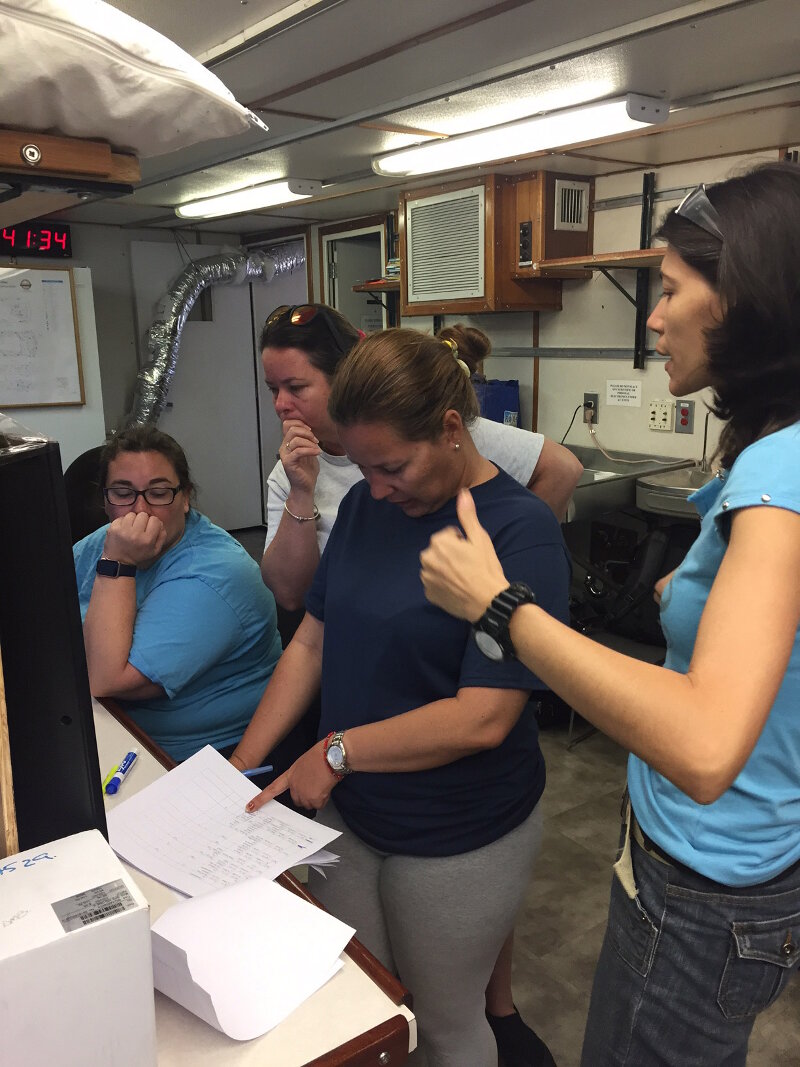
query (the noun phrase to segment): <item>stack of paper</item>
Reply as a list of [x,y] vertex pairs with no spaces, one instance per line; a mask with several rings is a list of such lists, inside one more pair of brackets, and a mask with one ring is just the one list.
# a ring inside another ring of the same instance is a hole
[[272,879],[294,865],[316,861],[315,854],[340,834],[273,801],[251,815],[244,810],[246,804],[260,790],[209,745],[195,755],[111,810],[107,817],[110,844],[121,857],[150,876],[191,897],[260,876]]
[[339,957],[355,930],[263,877],[186,901],[166,911],[152,927],[154,981],[157,988],[214,1027],[236,1040],[248,1040],[271,1030],[342,967]]

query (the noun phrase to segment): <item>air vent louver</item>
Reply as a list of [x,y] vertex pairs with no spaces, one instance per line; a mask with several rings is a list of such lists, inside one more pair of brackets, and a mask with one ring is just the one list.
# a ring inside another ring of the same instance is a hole
[[408,302],[479,297],[484,295],[484,186],[478,186],[417,200],[408,200],[407,217]]
[[583,231],[588,231],[589,183],[578,182],[560,179],[555,179],[555,203],[554,230]]

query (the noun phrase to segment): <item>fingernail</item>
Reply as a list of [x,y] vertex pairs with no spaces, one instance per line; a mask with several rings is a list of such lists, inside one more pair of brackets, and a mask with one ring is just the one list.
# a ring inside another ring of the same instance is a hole
[[254,806],[252,802],[248,802],[247,806],[246,804],[246,809],[248,812],[252,812],[254,810]]

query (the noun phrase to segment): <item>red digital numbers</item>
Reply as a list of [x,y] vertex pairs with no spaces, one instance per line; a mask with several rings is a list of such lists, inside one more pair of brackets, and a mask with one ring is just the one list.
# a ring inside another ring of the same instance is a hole
[[7,252],[15,255],[70,256],[71,252],[69,227],[56,225],[40,226],[34,222],[27,225],[11,226],[0,229],[0,246]]

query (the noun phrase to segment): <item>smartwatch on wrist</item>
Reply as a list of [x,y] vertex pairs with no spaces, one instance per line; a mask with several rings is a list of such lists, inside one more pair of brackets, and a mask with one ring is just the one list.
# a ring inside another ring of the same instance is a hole
[[528,603],[536,603],[535,595],[528,586],[520,582],[515,582],[495,597],[484,614],[473,626],[473,636],[478,647],[483,654],[495,662],[517,658],[508,630],[512,615],[518,606]]
[[137,569],[135,565],[122,563],[118,561],[109,559],[105,557],[101,557],[98,561],[96,567],[96,571],[97,575],[114,578],[121,577],[135,577],[137,573]]

